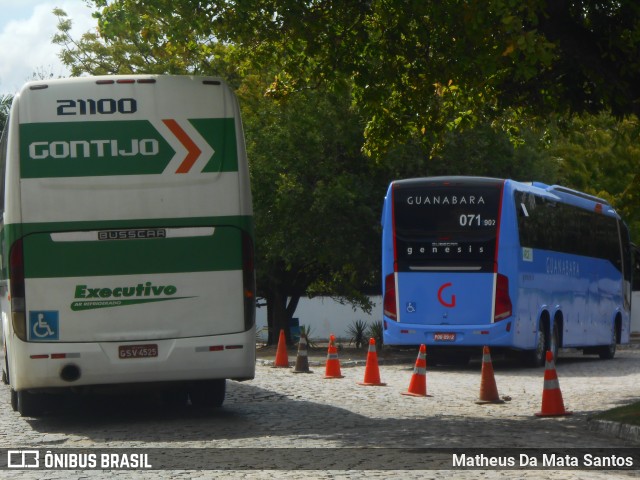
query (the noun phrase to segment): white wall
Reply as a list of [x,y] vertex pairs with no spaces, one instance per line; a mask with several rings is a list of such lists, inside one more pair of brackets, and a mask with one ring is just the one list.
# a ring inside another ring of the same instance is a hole
[[[355,320],[363,320],[369,324],[382,319],[382,296],[369,297],[374,304],[370,315],[359,309],[354,310],[350,305],[343,305],[327,297],[301,298],[294,316],[299,319],[299,324],[310,327],[310,339],[318,341],[328,340],[330,334],[334,334],[337,338],[348,339],[347,329]],[[266,306],[256,309],[256,325],[260,339],[265,340],[267,335],[266,331],[267,323],[267,311]]]
[[640,334],[640,291],[634,291],[632,295],[631,325],[631,334],[635,333]]
[[[355,310],[349,305],[342,305],[327,297],[317,297],[312,299],[302,298],[299,303],[295,316],[299,319],[299,324],[311,327],[310,338],[314,340],[328,340],[330,334],[335,334],[338,338],[349,339],[347,328],[356,320],[363,320],[369,323],[382,319],[382,296],[375,296],[370,298],[374,304],[371,315],[359,309]],[[631,319],[631,333],[640,334],[640,291],[633,292]],[[266,340],[267,313],[265,307],[257,308],[256,315],[257,330],[261,331],[260,338]]]

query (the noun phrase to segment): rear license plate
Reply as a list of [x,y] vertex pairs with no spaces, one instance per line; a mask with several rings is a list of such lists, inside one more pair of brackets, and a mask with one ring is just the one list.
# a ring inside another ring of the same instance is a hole
[[157,344],[146,344],[142,345],[125,345],[119,346],[119,358],[122,359],[147,358],[154,357],[158,357],[158,348]]
[[456,340],[456,333],[434,333],[434,341],[451,342]]

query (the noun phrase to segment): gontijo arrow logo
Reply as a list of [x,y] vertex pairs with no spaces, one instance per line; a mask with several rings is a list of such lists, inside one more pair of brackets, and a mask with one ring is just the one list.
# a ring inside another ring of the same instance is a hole
[[215,151],[209,144],[188,121],[179,122],[174,119],[164,119],[162,122],[163,127],[159,125],[154,125],[173,149],[176,152],[163,172],[165,174],[184,174],[192,172],[198,173],[202,171],[214,155]]
[[238,167],[237,135],[234,118],[203,118],[193,119],[179,118],[161,119],[144,120],[69,122],[25,123],[20,125],[20,169],[22,178],[70,177],[137,175],[196,175],[203,173],[236,172]]

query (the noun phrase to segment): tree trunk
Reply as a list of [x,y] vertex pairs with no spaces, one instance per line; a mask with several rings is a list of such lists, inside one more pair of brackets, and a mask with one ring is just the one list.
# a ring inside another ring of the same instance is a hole
[[280,330],[284,330],[287,345],[292,346],[294,343],[291,335],[290,326],[290,322],[294,315],[300,298],[299,295],[289,298],[279,288],[275,287],[266,292],[265,298],[267,305],[267,318],[269,334],[267,344],[270,345],[277,345],[279,338]]

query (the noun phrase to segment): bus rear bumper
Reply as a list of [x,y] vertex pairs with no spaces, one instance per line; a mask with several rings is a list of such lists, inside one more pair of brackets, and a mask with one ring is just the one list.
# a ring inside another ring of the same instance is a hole
[[84,343],[26,343],[19,341],[14,342],[11,354],[11,385],[14,390],[75,387],[99,385],[134,384],[175,382],[216,379],[228,379],[247,380],[255,377],[255,329],[246,332],[210,337],[200,337],[164,340]]
[[446,348],[463,347],[480,347],[484,346],[507,347],[513,347],[514,341],[512,323],[509,319],[495,323],[482,325],[427,325],[400,323],[384,318],[384,345],[417,345],[422,344]]

